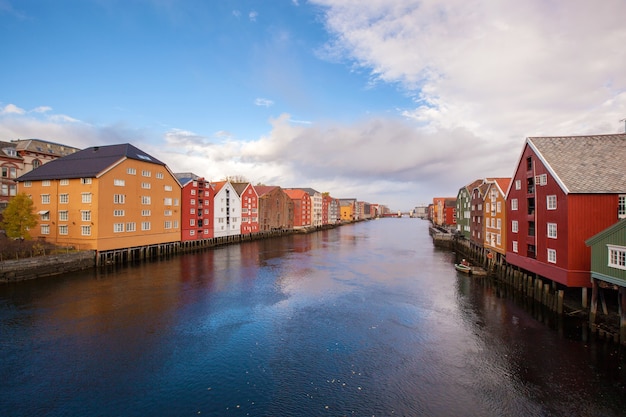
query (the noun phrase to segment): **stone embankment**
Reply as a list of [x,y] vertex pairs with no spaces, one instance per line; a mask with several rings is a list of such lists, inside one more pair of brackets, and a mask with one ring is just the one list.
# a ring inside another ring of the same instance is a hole
[[81,251],[68,253],[42,256],[0,262],[0,282],[4,283],[21,281],[56,275],[95,267],[96,263],[96,255],[95,251]]

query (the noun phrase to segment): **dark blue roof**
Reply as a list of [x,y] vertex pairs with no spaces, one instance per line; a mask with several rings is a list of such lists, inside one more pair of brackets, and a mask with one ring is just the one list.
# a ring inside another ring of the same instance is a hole
[[33,181],[52,179],[93,178],[122,159],[127,158],[153,163],[158,165],[165,166],[164,163],[142,151],[131,144],[120,144],[116,145],[98,146],[88,148],[55,160],[49,162],[19,177],[18,181]]

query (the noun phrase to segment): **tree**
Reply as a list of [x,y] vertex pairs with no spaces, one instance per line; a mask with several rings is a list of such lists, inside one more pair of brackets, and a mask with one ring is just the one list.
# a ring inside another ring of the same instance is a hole
[[11,238],[23,238],[28,240],[32,238],[27,230],[34,227],[37,225],[37,218],[33,211],[33,203],[30,197],[24,193],[20,193],[10,201],[3,213],[3,219],[0,223],[0,225],[5,231],[7,236]]

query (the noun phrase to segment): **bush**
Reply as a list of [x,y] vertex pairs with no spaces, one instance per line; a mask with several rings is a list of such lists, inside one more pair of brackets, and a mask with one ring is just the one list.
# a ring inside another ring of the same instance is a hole
[[0,237],[0,261],[6,260],[26,258],[36,256],[48,255],[56,249],[55,245],[43,241],[33,240],[15,239],[9,238],[3,234]]

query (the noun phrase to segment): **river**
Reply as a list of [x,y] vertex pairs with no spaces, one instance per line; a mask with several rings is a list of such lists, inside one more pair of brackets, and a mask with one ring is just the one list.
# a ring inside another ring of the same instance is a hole
[[364,222],[306,235],[295,235],[228,246],[158,261],[0,286],[0,416],[265,416],[626,416],[626,361],[622,349],[610,342],[586,340],[582,327],[559,318],[539,318],[536,309],[453,270],[454,253],[433,248],[426,221],[406,218]]

